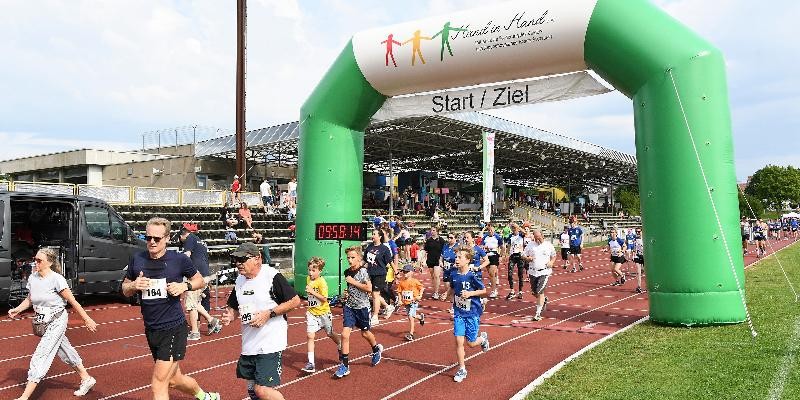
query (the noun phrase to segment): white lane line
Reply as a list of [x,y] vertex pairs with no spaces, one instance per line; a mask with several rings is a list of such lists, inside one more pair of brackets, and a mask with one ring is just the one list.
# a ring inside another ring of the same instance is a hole
[[[122,340],[140,336],[144,336],[144,334],[137,334],[133,335],[105,340],[73,346],[75,348],[81,348],[101,344]],[[5,362],[26,358],[31,358],[32,354],[20,356],[0,360],[0,363]]]
[[[98,326],[114,324],[133,321],[141,320],[143,318],[139,317],[137,318],[133,318],[120,320],[103,322],[97,324]],[[27,337],[34,336],[32,333],[20,335],[4,337],[0,338],[0,340],[7,340]],[[81,329],[85,329],[85,326],[74,326],[72,327],[68,327],[67,330]]]
[[382,359],[387,360],[395,361],[405,363],[416,364],[430,366],[442,368],[442,367],[446,367],[446,365],[437,364],[418,361],[412,360],[403,359],[386,357],[382,357]]
[[777,400],[782,398],[783,393],[786,381],[791,371],[800,340],[800,317],[795,322],[794,326],[795,328],[793,334],[789,340],[788,345],[787,352],[782,361],[773,379],[770,389],[768,400]]
[[[608,306],[628,299],[637,295],[631,295],[610,303],[602,305],[593,309],[588,310],[565,319],[559,321],[547,326],[539,328],[511,338],[498,344],[493,345],[491,349],[496,349],[514,341],[530,335],[563,323]],[[382,400],[389,399],[402,393],[446,371],[455,367],[459,363],[453,363],[408,385],[382,398]],[[484,355],[483,351],[477,353],[465,358],[465,362],[479,356]]]

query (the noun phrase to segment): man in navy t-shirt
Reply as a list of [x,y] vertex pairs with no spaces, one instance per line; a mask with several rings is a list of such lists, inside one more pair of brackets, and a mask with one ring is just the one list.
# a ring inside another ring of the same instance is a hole
[[372,243],[365,249],[364,256],[364,262],[371,280],[373,305],[371,321],[371,325],[378,325],[378,319],[379,309],[381,305],[388,306],[388,303],[382,298],[381,293],[386,287],[387,268],[392,261],[392,252],[389,247],[383,244],[384,237],[379,229],[373,230]]
[[179,296],[186,291],[202,289],[206,286],[203,278],[186,255],[175,252],[167,252],[166,247],[170,237],[170,222],[163,218],[152,218],[147,222],[146,233],[147,251],[135,254],[129,262],[127,273],[122,285],[122,293],[129,297],[141,292],[141,308],[147,341],[155,363],[151,383],[154,399],[161,400],[168,399],[170,386],[195,398],[207,400],[219,400],[219,393],[205,393],[193,378],[182,374],[177,363],[185,357],[187,341],[188,329]]
[[[570,237],[570,249],[569,251],[571,260],[577,257],[579,269],[583,271],[582,259],[581,254],[583,245],[582,241],[583,229],[577,225],[577,218],[573,215],[570,222],[570,228],[568,229],[568,233]],[[574,265],[574,260],[573,263],[572,272],[576,272],[577,270]]]

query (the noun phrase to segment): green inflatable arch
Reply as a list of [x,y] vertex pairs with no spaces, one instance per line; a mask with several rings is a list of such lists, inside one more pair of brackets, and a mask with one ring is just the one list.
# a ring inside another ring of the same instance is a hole
[[[348,43],[301,109],[298,210],[296,236],[295,287],[303,293],[307,274],[306,261],[312,256],[321,256],[329,261],[324,273],[333,294],[338,292],[337,258],[342,257],[343,269],[347,264],[336,242],[314,241],[315,222],[361,222],[361,211],[364,131],[372,116],[389,96],[581,70],[591,68],[633,101],[636,147],[647,260],[651,320],[662,323],[685,325],[731,323],[745,321],[743,257],[734,244],[738,235],[738,205],[724,60],[718,49],[645,0],[577,0],[564,6],[553,0],[514,3],[485,9],[359,33]],[[563,49],[572,46],[561,41],[578,44],[579,61]],[[533,53],[528,70],[521,69],[517,55],[523,58]],[[444,34],[430,28],[420,40],[419,27],[440,26]],[[470,52],[474,59],[457,64],[457,57]],[[462,21],[484,19],[466,27]],[[447,30],[462,25],[466,30]],[[375,59],[371,66],[363,60]]]

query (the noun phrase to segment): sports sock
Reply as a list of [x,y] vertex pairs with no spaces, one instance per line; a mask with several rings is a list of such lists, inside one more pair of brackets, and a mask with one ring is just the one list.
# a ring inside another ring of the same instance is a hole
[[536,315],[541,315],[542,307],[542,306],[537,304],[536,307]]
[[201,388],[199,392],[195,394],[196,399],[200,400],[204,400],[206,396],[206,394]]
[[314,363],[314,352],[309,352],[307,353],[308,357],[308,362],[312,364]]
[[349,354],[342,354],[341,360],[343,365],[346,367],[349,367]]

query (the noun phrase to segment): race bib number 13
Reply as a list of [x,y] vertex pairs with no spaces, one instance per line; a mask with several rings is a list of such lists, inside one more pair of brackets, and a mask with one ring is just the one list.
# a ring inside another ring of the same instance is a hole
[[159,299],[163,299],[167,298],[167,288],[166,278],[160,279],[150,279],[150,287],[142,291],[142,299],[145,300]]

